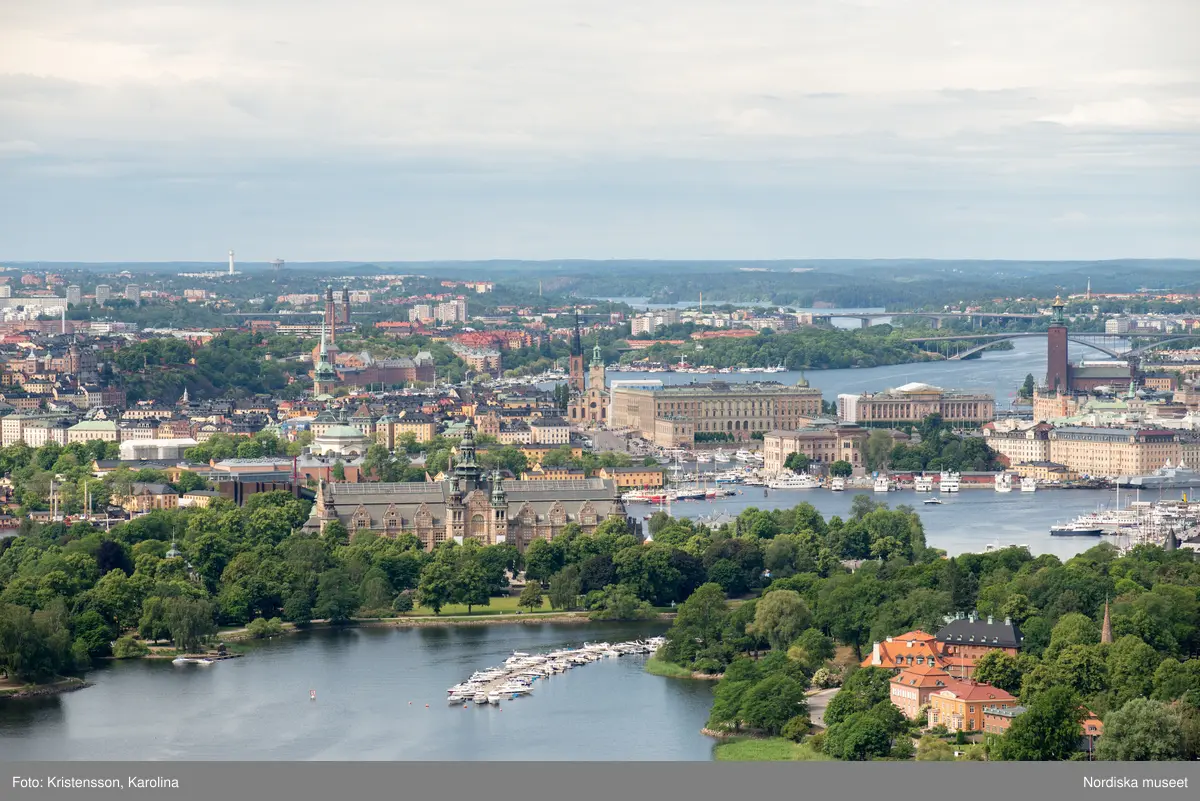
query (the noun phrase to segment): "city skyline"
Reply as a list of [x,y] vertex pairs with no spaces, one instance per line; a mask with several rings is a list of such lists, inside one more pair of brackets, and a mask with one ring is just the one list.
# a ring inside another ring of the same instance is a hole
[[1084,259],[1200,256],[1199,56],[1186,38],[1200,20],[1200,8],[1187,0],[1163,0],[1150,7],[1117,0],[1047,6],[1028,0],[1000,5],[868,0],[837,3],[659,3],[646,9],[520,0],[502,8],[476,0],[420,7],[363,0],[333,9],[265,1],[151,9],[126,1],[76,1],[3,10],[11,41],[0,55],[0,178],[10,188],[0,206],[1,257],[29,261],[215,261],[234,243],[245,262],[330,260],[931,258]]

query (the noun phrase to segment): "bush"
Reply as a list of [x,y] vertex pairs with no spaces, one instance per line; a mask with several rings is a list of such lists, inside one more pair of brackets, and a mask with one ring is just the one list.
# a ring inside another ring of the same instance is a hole
[[807,738],[805,743],[811,747],[813,751],[820,753],[824,753],[824,748],[826,735],[824,731]]
[[837,672],[823,667],[816,671],[813,677],[812,682],[813,686],[822,689],[826,689],[836,687],[841,684],[841,675]]
[[911,739],[907,737],[900,737],[895,742],[890,754],[891,758],[899,760],[910,760],[914,758],[916,751]]
[[262,618],[257,618],[251,621],[246,627],[247,633],[254,639],[260,639],[279,635],[283,633],[282,621],[277,617],[269,620]]
[[119,659],[143,657],[149,653],[149,648],[141,641],[129,635],[117,639],[113,646],[113,656]]
[[709,675],[715,675],[720,674],[723,670],[723,666],[721,662],[711,658],[700,658],[695,661],[693,665],[693,671]]
[[792,718],[785,723],[781,730],[781,736],[798,743],[802,741],[807,734],[811,727],[811,722],[807,716],[799,715]]
[[958,730],[955,736],[955,745],[966,745],[968,741],[965,732],[961,730]]
[[408,593],[399,593],[396,597],[392,605],[393,612],[404,613],[412,611],[414,607],[412,596]]

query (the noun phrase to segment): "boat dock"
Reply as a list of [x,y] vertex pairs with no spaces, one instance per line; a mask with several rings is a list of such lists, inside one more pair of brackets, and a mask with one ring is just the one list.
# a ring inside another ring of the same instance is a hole
[[467,680],[448,689],[448,701],[453,704],[466,704],[470,703],[498,705],[503,698],[515,699],[532,692],[535,682],[580,666],[605,659],[629,655],[653,655],[666,640],[662,636],[616,644],[602,643],[585,643],[582,647],[561,649],[542,654],[515,652],[502,665],[476,672]]

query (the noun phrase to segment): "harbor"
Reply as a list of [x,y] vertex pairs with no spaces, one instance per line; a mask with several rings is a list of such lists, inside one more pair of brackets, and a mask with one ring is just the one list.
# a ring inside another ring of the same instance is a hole
[[516,651],[499,666],[476,671],[467,680],[448,689],[447,698],[450,704],[462,704],[465,709],[472,704],[498,706],[503,699],[515,700],[532,692],[535,682],[605,659],[631,655],[653,655],[666,640],[662,637],[652,637],[646,640],[637,640],[613,644],[605,643],[585,643],[579,648],[563,648],[540,654]]

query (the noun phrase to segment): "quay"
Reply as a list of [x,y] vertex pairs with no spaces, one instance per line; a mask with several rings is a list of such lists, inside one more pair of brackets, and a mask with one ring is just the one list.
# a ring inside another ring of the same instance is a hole
[[467,680],[448,689],[448,701],[453,704],[469,703],[498,705],[503,698],[515,699],[532,691],[535,682],[580,666],[604,659],[629,655],[653,655],[666,640],[662,636],[614,644],[604,643],[586,644],[579,648],[560,649],[543,654],[515,652],[500,666],[477,671]]

